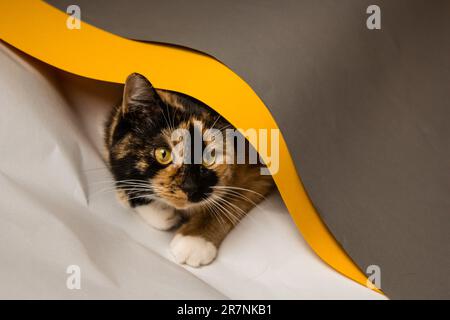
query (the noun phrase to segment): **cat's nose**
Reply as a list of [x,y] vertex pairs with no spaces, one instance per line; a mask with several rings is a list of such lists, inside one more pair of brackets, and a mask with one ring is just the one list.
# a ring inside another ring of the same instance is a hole
[[198,186],[196,182],[192,179],[188,177],[183,182],[180,187],[186,194],[188,198],[189,201],[193,202],[197,202],[201,200],[203,195]]

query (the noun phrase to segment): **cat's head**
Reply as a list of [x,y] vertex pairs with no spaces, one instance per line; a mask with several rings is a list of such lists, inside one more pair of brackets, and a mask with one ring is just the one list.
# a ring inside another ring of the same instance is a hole
[[[194,135],[212,128],[222,130],[229,127],[229,123],[200,101],[179,93],[155,89],[145,77],[136,73],[129,76],[125,84],[122,103],[114,109],[106,125],[105,139],[110,167],[116,181],[116,185],[122,192],[132,206],[148,203],[150,199],[163,202],[178,209],[186,209],[206,204],[221,186],[228,184],[233,175],[232,165],[216,161],[214,151],[207,160],[186,162],[180,160],[186,149],[176,145],[172,139],[174,131],[182,129]],[[203,142],[200,147],[203,151],[213,141]],[[191,139],[190,150],[194,150],[195,139]],[[226,147],[219,150],[226,158]]]

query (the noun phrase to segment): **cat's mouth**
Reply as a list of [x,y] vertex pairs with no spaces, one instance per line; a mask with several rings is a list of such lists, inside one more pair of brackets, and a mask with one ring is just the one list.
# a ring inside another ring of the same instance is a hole
[[191,188],[172,185],[162,186],[164,185],[152,186],[152,198],[178,210],[185,210],[194,209],[207,206],[212,200],[212,196],[214,192],[213,187]]
[[207,206],[207,205],[211,200],[211,194],[204,195],[200,198],[195,201],[190,201],[187,195],[181,196],[177,196],[167,195],[155,194],[159,200],[167,205],[172,207],[178,210],[188,210]]

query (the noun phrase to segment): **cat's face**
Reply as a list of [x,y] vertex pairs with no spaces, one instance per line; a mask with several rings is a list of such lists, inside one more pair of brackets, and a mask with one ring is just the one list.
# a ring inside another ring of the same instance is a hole
[[[178,209],[187,209],[206,204],[211,197],[218,193],[220,186],[227,185],[233,174],[233,165],[217,162],[214,155],[218,152],[226,157],[226,148],[219,148],[207,159],[202,158],[200,163],[192,158],[191,164],[184,162],[186,146],[193,150],[196,142],[192,139],[189,146],[183,145],[186,141],[173,141],[174,132],[180,129],[187,131],[192,135],[205,133],[210,128],[223,129],[230,125],[202,103],[192,98],[176,93],[154,89],[148,80],[137,74],[133,74],[127,80],[122,104],[114,110],[106,126],[105,137],[111,170],[116,180],[116,185],[123,193],[132,206],[145,204],[152,200],[160,201]],[[201,150],[205,149],[211,142],[202,142]]]

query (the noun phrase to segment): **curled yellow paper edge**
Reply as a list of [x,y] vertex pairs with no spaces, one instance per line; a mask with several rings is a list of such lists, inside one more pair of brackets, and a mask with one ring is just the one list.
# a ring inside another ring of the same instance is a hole
[[[262,101],[245,81],[224,65],[209,56],[170,46],[137,42],[114,35],[82,22],[81,29],[70,29],[66,27],[68,15],[45,3],[37,0],[21,1],[12,1],[0,0],[0,38],[20,50],[36,58],[62,70],[85,77],[109,82],[122,83],[131,72],[138,72],[148,77],[155,87],[181,92],[197,98],[213,108],[232,123],[237,128],[247,129],[252,128],[278,129],[276,122]],[[295,223],[306,241],[320,258],[340,273],[366,287],[367,278],[339,245],[320,218],[307,195],[298,175],[284,139],[280,136],[280,168],[273,176],[283,200]]]

